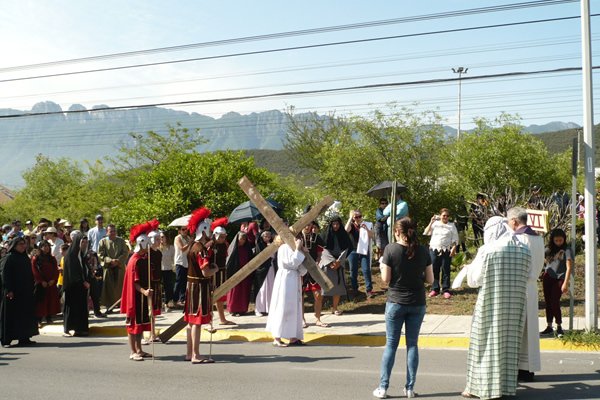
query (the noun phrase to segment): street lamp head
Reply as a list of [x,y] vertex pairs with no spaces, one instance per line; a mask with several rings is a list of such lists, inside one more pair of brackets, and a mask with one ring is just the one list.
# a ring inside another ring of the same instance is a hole
[[452,71],[455,73],[460,73],[458,74],[466,73],[468,70],[468,68],[460,67],[456,67],[458,68],[452,68]]

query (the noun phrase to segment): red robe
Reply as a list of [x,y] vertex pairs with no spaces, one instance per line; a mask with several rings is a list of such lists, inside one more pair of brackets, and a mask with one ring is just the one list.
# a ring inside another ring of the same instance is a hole
[[147,255],[141,256],[137,253],[133,253],[127,264],[124,280],[121,301],[121,313],[126,314],[127,333],[132,334],[140,334],[144,331],[150,331],[151,327],[148,310],[148,298],[136,290],[135,284],[137,283],[143,288],[148,288],[148,259]]
[[54,281],[54,284],[45,288],[45,294],[44,299],[36,304],[35,309],[35,314],[38,318],[54,316],[60,312],[60,303],[58,290],[56,286],[59,274],[56,258],[51,255],[47,256],[34,256],[31,261],[33,274],[35,283]]

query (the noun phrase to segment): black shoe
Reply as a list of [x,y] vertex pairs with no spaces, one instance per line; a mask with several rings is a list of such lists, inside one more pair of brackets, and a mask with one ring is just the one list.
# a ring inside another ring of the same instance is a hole
[[528,370],[523,370],[519,369],[518,372],[518,381],[525,382],[533,382],[534,380],[534,372],[526,371]]
[[29,339],[22,339],[18,341],[17,347],[24,347],[31,346],[36,344],[36,342]]
[[552,335],[554,332],[552,327],[550,326],[549,325],[546,329],[540,332],[540,335]]
[[78,337],[87,337],[89,336],[89,332],[87,331],[75,331],[73,335],[71,336]]
[[564,332],[561,326],[558,326],[556,331],[556,335],[559,339],[560,338],[564,336]]
[[95,312],[94,315],[97,318],[108,318],[107,315],[100,312]]

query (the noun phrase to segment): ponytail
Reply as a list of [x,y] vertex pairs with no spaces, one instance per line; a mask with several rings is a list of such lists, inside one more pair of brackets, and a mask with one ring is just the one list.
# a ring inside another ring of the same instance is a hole
[[407,250],[406,254],[409,259],[414,257],[419,244],[418,240],[416,223],[409,217],[405,217],[395,222],[395,228],[394,226],[396,232],[406,237]]

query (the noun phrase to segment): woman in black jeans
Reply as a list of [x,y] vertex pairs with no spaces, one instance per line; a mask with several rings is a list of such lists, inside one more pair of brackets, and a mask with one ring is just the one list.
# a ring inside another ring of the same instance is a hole
[[394,234],[396,242],[386,246],[380,265],[382,280],[389,285],[385,312],[386,328],[386,344],[381,363],[380,384],[372,393],[376,398],[386,398],[391,373],[395,360],[396,351],[398,347],[403,326],[405,330],[407,350],[407,373],[404,394],[409,398],[415,397],[414,387],[419,362],[418,347],[418,340],[420,329],[425,313],[425,282],[429,283],[433,282],[433,274],[429,252],[426,247],[418,243],[415,224],[412,219],[405,217],[396,222],[394,228]]

